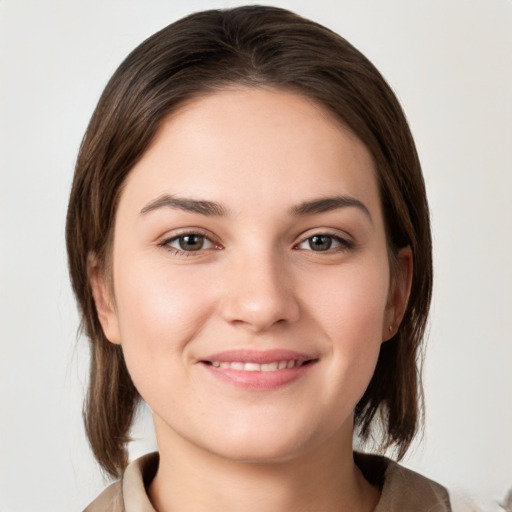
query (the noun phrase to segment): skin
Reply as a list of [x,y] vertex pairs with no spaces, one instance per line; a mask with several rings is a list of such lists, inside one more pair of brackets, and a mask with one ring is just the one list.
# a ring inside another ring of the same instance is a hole
[[[98,264],[91,267],[92,282],[97,308],[106,336],[112,343],[121,344],[132,379],[153,413],[161,463],[148,494],[158,511],[191,510],[339,511],[343,510],[370,511],[378,501],[379,491],[365,481],[352,459],[353,410],[372,377],[381,344],[394,334],[405,309],[411,281],[411,253],[407,247],[398,253],[398,271],[391,277],[384,225],[374,165],[366,146],[322,108],[300,95],[273,89],[236,88],[210,94],[185,105],[166,120],[153,143],[127,178],[118,207],[113,242],[112,291]],[[270,389],[248,388],[218,377],[203,361],[212,354],[235,349],[260,352],[276,349],[299,351],[314,360],[296,380]],[[215,202],[224,215],[207,215],[166,204],[168,197]],[[301,211],[299,206],[328,197],[343,197],[348,203],[323,212]],[[198,244],[186,245],[185,234],[199,234]]]

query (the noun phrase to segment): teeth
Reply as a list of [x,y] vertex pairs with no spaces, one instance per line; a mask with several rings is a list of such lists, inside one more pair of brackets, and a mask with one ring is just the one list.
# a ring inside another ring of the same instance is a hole
[[246,371],[250,372],[259,371],[273,371],[286,369],[290,369],[296,367],[300,367],[303,363],[299,360],[290,360],[288,361],[276,361],[269,363],[260,364],[252,362],[231,362],[211,361],[211,365],[215,367],[228,368],[240,371]]

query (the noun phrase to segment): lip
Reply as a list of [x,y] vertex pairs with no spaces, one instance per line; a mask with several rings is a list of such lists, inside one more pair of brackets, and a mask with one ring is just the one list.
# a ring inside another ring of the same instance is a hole
[[[267,351],[244,350],[232,350],[215,353],[196,361],[213,376],[223,382],[249,390],[260,391],[269,391],[277,389],[296,381],[309,372],[318,360],[318,356],[289,350],[276,349]],[[267,371],[250,371],[228,367],[213,366],[212,362],[234,363],[238,362],[245,363],[266,364],[283,361],[292,361],[296,361],[297,365],[291,368],[285,368]]]
[[199,362],[209,361],[238,362],[264,364],[284,360],[297,360],[302,362],[318,358],[315,355],[303,353],[295,351],[279,349],[267,350],[263,351],[259,350],[251,350],[247,349],[239,350],[232,350],[219,352],[200,359]]

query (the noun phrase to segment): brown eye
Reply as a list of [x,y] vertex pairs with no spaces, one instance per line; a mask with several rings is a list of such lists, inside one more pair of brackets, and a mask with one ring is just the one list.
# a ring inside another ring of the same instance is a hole
[[192,252],[199,251],[206,249],[210,249],[215,247],[215,244],[205,236],[201,234],[195,233],[188,233],[173,238],[166,241],[163,245],[164,245],[178,251]]
[[297,247],[298,249],[317,252],[337,251],[338,250],[350,249],[354,247],[354,243],[352,241],[333,235],[322,233],[313,235],[303,240]]
[[180,249],[188,251],[194,251],[202,249],[205,241],[205,237],[201,235],[191,234],[192,235],[187,235],[179,237],[178,241]]
[[333,237],[326,235],[317,235],[310,237],[307,241],[310,249],[314,251],[324,251],[328,250],[332,247],[333,243]]

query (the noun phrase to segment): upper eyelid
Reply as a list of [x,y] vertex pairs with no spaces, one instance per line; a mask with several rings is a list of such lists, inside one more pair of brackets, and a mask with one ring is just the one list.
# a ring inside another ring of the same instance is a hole
[[[294,244],[294,249],[300,246],[306,242],[310,239],[316,236],[325,236],[329,237],[338,243],[342,247],[347,248],[353,248],[355,244],[352,240],[338,236],[326,233],[321,233],[323,234],[318,233],[307,237]],[[329,251],[324,251],[327,252]]]
[[297,237],[299,243],[300,243],[314,236],[322,235],[329,236],[343,240],[354,242],[354,238],[351,234],[345,231],[333,228],[314,228],[304,232]]
[[207,230],[200,228],[196,228],[192,227],[190,228],[182,228],[175,231],[171,233],[167,233],[159,237],[160,243],[168,243],[169,241],[177,239],[184,236],[191,235],[197,235],[205,237],[213,243],[219,243],[218,238],[213,234]]
[[[310,252],[320,255],[327,255],[336,252],[352,250],[357,247],[356,241],[354,237],[346,231],[335,228],[314,228],[303,233],[293,245],[293,249],[298,250],[304,250],[309,253]],[[325,236],[330,237],[337,242],[339,246],[330,248],[324,251],[315,251],[301,248],[300,246],[315,236]]]
[[[171,238],[161,244],[162,245],[177,252],[190,254],[199,253],[213,249],[220,249],[221,247],[216,243],[209,238],[203,235],[199,234],[191,234],[183,234],[176,237]],[[179,247],[173,247],[172,244],[176,243],[182,238],[189,236],[189,235],[200,236],[205,242],[206,240],[210,247],[202,247],[199,249],[189,251],[183,248]]]

